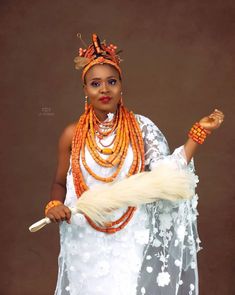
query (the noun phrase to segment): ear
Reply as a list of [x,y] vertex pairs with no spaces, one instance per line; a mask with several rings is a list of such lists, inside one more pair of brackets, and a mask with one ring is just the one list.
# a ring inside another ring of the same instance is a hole
[[87,90],[87,85],[85,84],[83,84],[83,90],[85,94],[86,97],[88,95]]

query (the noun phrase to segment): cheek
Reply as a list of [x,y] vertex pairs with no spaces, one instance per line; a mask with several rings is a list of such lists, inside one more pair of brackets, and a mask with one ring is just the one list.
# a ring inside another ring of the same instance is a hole
[[121,95],[121,87],[116,87],[113,91],[114,95],[118,97],[122,96]]
[[100,96],[98,91],[92,90],[93,91],[89,91],[88,94],[88,99],[90,103],[94,106],[99,105],[99,96]]
[[98,94],[98,90],[94,88],[88,88],[86,94],[87,92],[87,96],[91,99],[95,99],[96,98]]

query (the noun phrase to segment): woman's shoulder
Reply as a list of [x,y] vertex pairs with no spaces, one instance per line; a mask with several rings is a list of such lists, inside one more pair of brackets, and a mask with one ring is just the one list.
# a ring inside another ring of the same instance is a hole
[[135,114],[136,119],[139,124],[141,130],[143,135],[144,140],[151,141],[155,139],[156,140],[159,142],[162,141],[165,143],[167,143],[167,142],[164,135],[160,129],[158,127],[152,120],[145,116],[137,114]]
[[78,122],[71,122],[73,123],[68,124],[63,130],[60,136],[59,143],[59,145],[65,147],[70,148],[72,143],[72,139],[74,134],[77,123]]
[[158,128],[154,122],[150,119],[147,117],[143,115],[137,114],[135,114],[135,117],[138,122],[140,125],[141,126],[147,126],[151,127]]
[[72,138],[77,124],[76,120],[75,122],[73,122],[67,125],[62,132],[61,136],[65,137]]

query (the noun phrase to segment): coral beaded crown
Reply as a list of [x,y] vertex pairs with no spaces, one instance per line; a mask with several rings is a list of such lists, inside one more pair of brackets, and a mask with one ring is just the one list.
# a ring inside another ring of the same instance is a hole
[[119,73],[119,74],[121,78],[121,71],[120,64],[121,60],[119,56],[117,55],[122,51],[116,52],[117,46],[116,46],[112,44],[108,45],[107,46],[105,41],[101,42],[97,34],[93,34],[92,37],[92,42],[86,49],[80,48],[79,49],[79,54],[74,60],[75,64],[75,68],[79,70],[82,69],[82,79],[84,82],[84,78],[88,70],[93,66],[97,64],[107,64],[111,65],[116,68]]

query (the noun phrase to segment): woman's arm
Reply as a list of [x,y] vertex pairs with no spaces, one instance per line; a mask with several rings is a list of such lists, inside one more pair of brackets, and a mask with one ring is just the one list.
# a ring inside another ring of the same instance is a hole
[[66,127],[59,139],[58,150],[58,162],[57,167],[51,189],[51,201],[56,200],[61,202],[61,204],[52,208],[48,210],[46,216],[50,218],[54,222],[58,222],[64,220],[70,221],[71,213],[67,206],[63,205],[65,199],[66,191],[66,177],[69,166],[70,157],[71,151],[71,146],[74,129],[76,124],[75,123]]
[[[220,126],[224,119],[224,114],[220,111],[216,109],[215,109],[213,113],[210,115],[203,118],[199,121],[199,124],[204,128],[210,132],[220,127]],[[185,154],[187,162],[188,164],[194,155],[199,145],[199,144],[190,138],[189,138],[185,144],[184,147]]]

